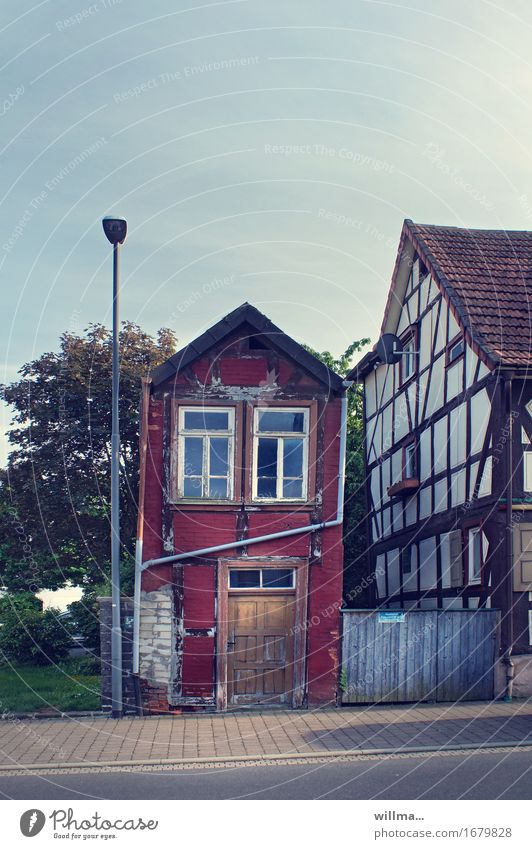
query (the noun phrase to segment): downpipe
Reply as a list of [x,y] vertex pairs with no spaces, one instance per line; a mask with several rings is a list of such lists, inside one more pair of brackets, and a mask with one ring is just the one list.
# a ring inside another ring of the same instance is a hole
[[[206,555],[232,549],[238,549],[256,544],[340,526],[343,522],[344,514],[345,472],[346,458],[348,406],[347,390],[351,387],[353,381],[344,380],[343,384],[346,390],[341,400],[341,417],[339,459],[336,519],[242,540],[237,540],[227,543],[154,559],[142,563],[142,542],[137,540],[135,562],[134,611],[133,636],[133,674],[137,679],[140,691],[139,671],[140,613],[142,571],[152,567],[181,561],[188,558]],[[138,708],[140,709],[140,692]]]

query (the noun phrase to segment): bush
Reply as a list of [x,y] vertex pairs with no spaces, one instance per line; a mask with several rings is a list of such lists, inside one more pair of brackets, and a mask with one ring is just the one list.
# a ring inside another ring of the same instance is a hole
[[68,659],[60,664],[61,668],[69,675],[76,676],[86,676],[101,675],[101,658],[90,655],[82,656]]
[[49,609],[43,612],[32,609],[26,609],[17,611],[12,610],[6,614],[0,627],[0,661],[7,661],[17,663],[31,663],[39,665],[54,664],[67,656],[73,642],[69,632],[58,618],[59,610]]
[[72,603],[68,607],[75,633],[81,635],[84,639],[84,646],[100,655],[99,604],[97,600],[98,593],[93,590],[86,590],[80,600]]
[[11,613],[16,613],[27,610],[31,610],[42,611],[43,602],[30,592],[22,592],[16,593],[6,592],[0,599],[0,623]]

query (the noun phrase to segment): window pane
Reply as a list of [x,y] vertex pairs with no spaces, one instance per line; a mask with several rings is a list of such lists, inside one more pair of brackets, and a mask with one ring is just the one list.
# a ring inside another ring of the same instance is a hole
[[276,498],[277,496],[276,486],[277,486],[277,478],[267,478],[263,477],[258,479],[257,488],[257,494],[259,498]]
[[210,477],[209,480],[209,497],[214,498],[227,498],[227,478],[214,478]]
[[184,473],[186,476],[202,474],[203,440],[202,438],[194,437],[186,437],[185,440],[184,463]]
[[289,479],[283,479],[283,498],[302,498],[302,486],[303,482],[302,479],[291,480]]
[[230,588],[260,588],[260,570],[245,570],[239,569],[237,570],[230,570]]
[[198,430],[229,430],[229,416],[228,412],[210,411],[202,410],[196,411],[186,411],[184,415],[184,425],[185,429]]
[[228,472],[228,448],[229,442],[228,438],[222,437],[214,437],[210,439],[210,474],[226,476]]
[[269,588],[276,587],[283,588],[293,588],[293,570],[278,569],[272,570],[263,569],[262,572],[262,588]]
[[288,438],[283,440],[283,473],[285,477],[298,477],[302,476],[303,470],[303,440]]
[[202,479],[198,477],[186,477],[184,480],[184,497],[197,498],[202,497]]
[[260,438],[258,444],[258,469],[257,471],[258,477],[271,477],[275,478],[277,475],[277,439]]
[[304,432],[304,412],[288,412],[277,410],[275,411],[261,411],[259,414],[259,423],[258,428],[260,432]]

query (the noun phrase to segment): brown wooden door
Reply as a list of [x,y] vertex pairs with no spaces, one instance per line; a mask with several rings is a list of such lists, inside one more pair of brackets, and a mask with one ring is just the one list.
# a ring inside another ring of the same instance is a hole
[[229,610],[227,660],[228,704],[291,704],[293,684],[293,650],[294,594],[289,594],[229,595]]

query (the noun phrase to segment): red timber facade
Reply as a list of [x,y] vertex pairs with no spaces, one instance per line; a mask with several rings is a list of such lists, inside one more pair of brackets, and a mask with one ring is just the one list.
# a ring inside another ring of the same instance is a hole
[[[154,711],[190,708],[223,709],[237,705],[268,704],[294,706],[335,704],[337,689],[343,554],[341,522],[325,528],[321,524],[337,521],[338,492],[343,480],[341,465],[341,429],[345,390],[342,380],[250,305],[245,303],[161,366],[144,383],[138,559],[139,605],[137,664],[143,708]],[[245,541],[294,530],[294,534],[249,544]]]
[[532,694],[532,382],[529,374],[532,363],[532,233],[465,229],[416,224],[408,219],[404,225],[381,331],[398,336],[404,345],[401,361],[391,366],[380,361],[375,350],[366,355],[349,376],[364,383],[367,498],[372,570],[376,573],[376,604],[389,608],[458,610],[491,607],[501,609],[501,663],[499,679],[511,694],[513,674],[517,694]]

